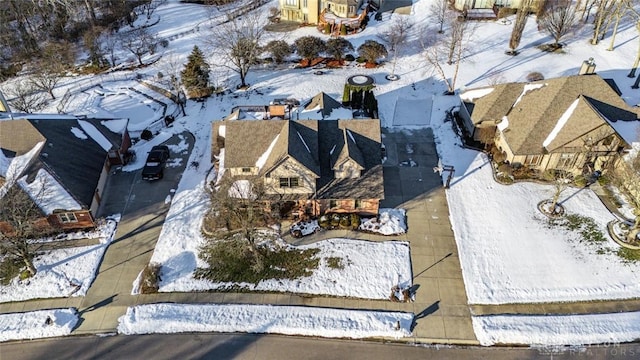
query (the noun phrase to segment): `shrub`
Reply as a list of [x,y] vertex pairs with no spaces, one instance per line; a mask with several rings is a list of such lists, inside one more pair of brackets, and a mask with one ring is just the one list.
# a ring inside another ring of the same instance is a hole
[[343,36],[347,34],[347,28],[345,24],[341,24],[340,30],[340,34]]
[[358,229],[358,228],[360,224],[360,218],[357,214],[353,213],[349,215],[351,216],[350,217],[351,229],[354,230]]
[[528,74],[527,73],[526,80],[529,82],[544,80],[544,76],[539,72],[532,72]]
[[517,9],[515,8],[501,7],[498,11],[497,18],[501,19],[517,13]]
[[623,259],[625,263],[629,263],[636,262],[640,261],[640,250],[636,250],[624,247],[622,247],[618,249],[617,254],[619,257]]
[[216,282],[256,283],[268,279],[293,279],[310,276],[319,264],[319,259],[315,256],[320,249],[292,250],[283,249],[273,250],[266,247],[257,249],[250,246],[245,242],[233,239],[224,241],[213,241],[206,244],[200,249],[199,255],[209,266],[205,268],[197,268],[193,276],[198,279],[206,279]]
[[326,45],[325,41],[318,37],[314,36],[304,36],[297,39],[294,44],[297,52],[303,59],[311,60],[319,56],[318,55],[326,50]]
[[162,39],[161,41],[160,39],[159,45],[164,48],[167,48],[169,44],[169,41],[166,39]]
[[285,57],[289,56],[293,51],[292,47],[284,40],[273,40],[266,45],[264,49],[269,52],[272,56],[273,60],[277,63],[282,63]]
[[159,71],[156,76],[158,79],[163,79],[164,75],[163,73]]
[[143,270],[140,281],[140,293],[145,294],[157,293],[159,288],[160,275],[161,265],[156,263],[149,263]]
[[340,220],[341,218],[339,214],[332,214],[331,217],[331,221],[330,223],[332,227],[338,227],[340,224]]
[[384,45],[380,43],[373,40],[366,40],[363,44],[359,46],[357,50],[359,55],[364,58],[366,62],[375,64],[378,58],[383,57],[388,55],[387,51]]
[[21,275],[21,270],[23,266],[20,260],[12,257],[6,256],[1,260],[0,265],[0,284],[4,285],[8,285],[12,279],[20,275]]
[[141,139],[143,140],[147,140],[147,141],[152,139],[153,138],[153,134],[150,130],[146,129],[144,130],[143,130],[140,136]]
[[349,214],[345,214],[341,216],[340,217],[339,224],[341,228],[349,228],[351,224]]
[[574,177],[573,182],[575,186],[580,187],[585,187],[587,184],[587,179],[582,175],[578,175]]
[[347,61],[355,61],[355,57],[351,54],[346,54],[344,58]]
[[337,269],[341,270],[344,269],[344,265],[342,261],[342,258],[338,257],[330,257],[326,258],[328,268]]

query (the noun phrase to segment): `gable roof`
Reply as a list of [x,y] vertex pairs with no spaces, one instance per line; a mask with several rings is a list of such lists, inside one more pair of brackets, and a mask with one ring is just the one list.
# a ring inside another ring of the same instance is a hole
[[[255,167],[261,157],[265,158],[263,166],[259,166],[261,175],[265,175],[275,167],[287,159],[293,159],[314,173],[317,177],[318,198],[334,199],[353,198],[360,199],[383,198],[384,194],[380,148],[381,144],[380,123],[378,119],[354,119],[350,120],[268,120],[244,121],[225,121],[225,160],[225,168]],[[362,177],[351,179],[334,179],[333,164],[351,159],[362,167]],[[220,127],[213,124],[215,129]]]
[[101,120],[93,119],[87,119],[79,120],[74,117],[65,116],[33,115],[29,114],[22,119],[0,121],[0,148],[6,153],[9,149],[15,156],[25,153],[24,149],[32,150],[35,142],[39,141],[44,143],[28,166],[19,176],[27,176],[21,184],[24,188],[46,175],[60,184],[69,195],[82,207],[86,208],[90,207],[107,157],[107,149],[115,145],[119,146],[123,133],[126,129],[121,122],[109,124],[115,126],[113,131],[103,125]]
[[45,138],[27,119],[17,119],[15,120],[4,120],[0,121],[0,148],[6,153],[11,153],[10,157],[23,155],[33,149],[36,144],[45,140]]
[[349,119],[353,117],[352,110],[343,107],[341,103],[323,92],[320,92],[312,98],[303,106],[297,109],[297,119],[310,119],[314,120],[331,119],[336,120],[341,118],[344,119]]
[[[595,75],[578,75],[538,81],[530,83],[510,83],[493,86],[491,91],[477,98],[465,99],[465,94],[460,95],[464,104],[471,112],[471,120],[475,124],[485,121],[503,122],[499,127],[514,154],[538,154],[544,151],[553,151],[591,131],[601,128],[603,133],[610,134],[616,132],[608,122],[638,120],[638,112],[629,106],[603,78]],[[480,89],[472,90],[477,93]]]

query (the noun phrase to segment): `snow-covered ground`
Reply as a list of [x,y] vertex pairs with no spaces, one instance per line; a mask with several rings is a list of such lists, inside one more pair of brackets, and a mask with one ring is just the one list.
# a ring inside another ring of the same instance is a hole
[[628,313],[594,314],[584,315],[549,315],[535,316],[511,315],[473,316],[472,321],[475,333],[480,343],[486,346],[497,344],[563,345],[610,344],[633,341],[640,339],[640,312],[630,312]]
[[185,332],[228,332],[269,333],[340,338],[366,338],[379,337],[398,338],[410,336],[414,314],[401,312],[388,312],[290,306],[215,304],[200,305],[184,304],[165,304],[140,305],[128,308],[126,314],[119,319],[118,333],[126,334],[168,333]]
[[[252,69],[246,77],[251,89],[209,99],[206,103],[189,102],[186,109],[188,116],[178,118],[172,128],[154,128],[159,134],[149,142],[140,141],[133,147],[139,153],[138,160],[129,170],[139,169],[148,149],[175,134],[188,130],[195,136],[195,146],[188,163],[198,162],[199,166],[188,166],[172,200],[172,205],[153,257],[164,266],[161,291],[209,289],[211,285],[192,281],[189,276],[198,264],[197,247],[202,242],[199,231],[201,215],[205,212],[208,200],[204,191],[204,179],[210,167],[210,121],[225,117],[234,106],[265,104],[276,98],[294,98],[304,101],[322,91],[340,100],[345,81],[350,75],[365,74],[376,80],[374,92],[379,104],[379,116],[383,126],[406,131],[419,126],[433,126],[442,163],[456,166],[456,175],[447,194],[468,297],[471,303],[563,301],[636,297],[640,294],[637,278],[638,265],[621,265],[614,256],[594,254],[588,247],[578,245],[574,234],[558,229],[550,230],[535,208],[536,202],[551,197],[550,187],[533,184],[500,185],[492,181],[489,167],[483,155],[458,147],[449,123],[443,123],[444,111],[457,104],[457,97],[441,96],[446,87],[428,65],[419,49],[422,26],[432,24],[427,18],[432,0],[415,0],[410,17],[415,25],[410,31],[407,45],[399,50],[394,72],[399,76],[399,81],[386,81],[385,76],[391,72],[392,61],[370,70],[353,64],[341,69],[327,69],[321,77],[306,69],[281,68],[276,71],[269,67]],[[626,76],[635,56],[637,45],[637,32],[630,23],[621,24],[614,51],[606,51],[610,37],[595,46],[587,44],[592,25],[586,24],[565,40],[564,54],[542,52],[535,46],[553,41],[550,36],[537,30],[534,19],[530,19],[524,31],[518,56],[506,56],[511,28],[500,22],[478,22],[471,50],[461,65],[456,84],[458,90],[503,82],[525,81],[527,74],[536,70],[548,78],[576,74],[582,61],[592,57],[601,76],[615,79],[627,104],[640,104],[640,92],[629,87],[634,81]],[[135,72],[144,78],[154,78],[160,70],[168,74],[172,62],[183,63],[194,45],[203,45],[211,23],[201,6],[170,0],[156,11],[161,21],[147,29],[171,40],[156,64]],[[87,113],[126,116],[133,120],[131,130],[138,131],[154,122],[158,112],[137,95],[122,89],[140,86],[129,71],[125,76],[90,77],[79,76],[55,89],[58,96],[77,85],[100,83],[125,102],[114,104],[89,91],[72,95],[65,109],[72,113],[89,109]],[[562,199],[568,211],[592,217],[601,229],[611,216],[589,190],[570,189],[563,193]],[[367,39],[375,39],[392,25],[390,18],[403,15],[386,13],[382,22],[371,19],[365,31],[347,38],[356,48]],[[400,253],[408,255],[408,247],[401,243],[383,243],[384,247],[369,255],[380,263]],[[239,82],[235,73],[219,67],[212,67],[212,84],[234,89]],[[282,36],[291,43],[300,36],[313,35],[328,39],[311,26],[287,33],[267,34],[268,39]],[[640,122],[631,124],[618,121],[612,125],[626,137],[639,141]],[[385,283],[367,287],[368,297],[388,296],[389,281],[405,281],[403,270],[401,279],[390,280],[385,273]],[[350,256],[353,249],[342,239],[334,239],[333,247]],[[213,65],[222,61],[214,50],[207,49],[208,59]],[[409,106],[425,99],[433,99],[431,106]],[[529,334],[529,342],[545,332],[541,329]],[[403,269],[407,266],[406,259],[390,265]],[[448,77],[454,73],[451,66],[443,65]],[[55,113],[57,102],[53,102],[47,111]],[[349,279],[345,279],[344,287],[354,287]],[[395,121],[398,114],[408,121]],[[278,4],[274,0],[264,8]],[[627,339],[625,334],[616,339]],[[431,117],[424,113],[430,109]]]
[[[0,302],[21,301],[40,298],[52,298],[74,296],[84,296],[95,278],[98,267],[107,248],[113,238],[119,216],[111,218],[91,232],[81,232],[86,238],[97,239],[100,243],[96,245],[46,250],[36,256],[34,263],[37,270],[36,275],[26,280],[22,281],[17,278],[13,279],[9,285],[0,285]],[[80,237],[72,232],[69,237],[71,239]],[[65,241],[64,240],[57,236],[56,241]],[[50,244],[53,239],[44,239]]]
[[36,311],[21,313],[14,313],[0,314],[0,342],[12,340],[29,339],[64,336],[70,334],[72,330],[78,321],[78,315],[76,310],[72,308],[66,309],[53,309]]

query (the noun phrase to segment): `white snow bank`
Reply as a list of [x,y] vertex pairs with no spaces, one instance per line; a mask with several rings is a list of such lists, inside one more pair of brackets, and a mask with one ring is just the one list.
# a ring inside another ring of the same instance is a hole
[[[12,313],[0,314],[0,342],[12,340],[31,339],[64,336],[70,334],[72,330],[78,321],[78,314],[74,308],[69,308],[65,309],[53,309],[19,313]],[[50,321],[46,321],[49,317]]]
[[380,209],[378,218],[374,218],[364,219],[360,225],[360,229],[365,231],[383,234],[384,235],[389,235],[404,234],[406,231],[406,211],[403,209],[384,208]]
[[187,304],[170,304],[164,303],[128,307],[126,315],[119,318],[118,332],[124,334],[168,333],[185,332],[225,332],[274,333],[292,335],[318,336],[335,338],[406,337],[412,335],[410,330],[414,314],[401,312],[382,312],[293,306],[249,305],[241,304],[207,304],[203,305]]
[[541,315],[537,316],[509,315],[473,316],[472,321],[473,327],[478,340],[482,345],[489,346],[496,344],[569,345],[578,345],[627,342],[640,339],[640,312],[631,312],[627,313],[594,314],[582,315]]

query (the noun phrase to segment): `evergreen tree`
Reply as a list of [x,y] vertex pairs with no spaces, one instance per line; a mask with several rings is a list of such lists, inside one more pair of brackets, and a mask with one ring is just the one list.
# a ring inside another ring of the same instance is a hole
[[191,53],[188,57],[188,61],[184,69],[181,73],[182,78],[182,82],[186,89],[188,98],[201,98],[209,96],[212,92],[209,83],[209,64],[204,59],[202,51],[195,45]]

